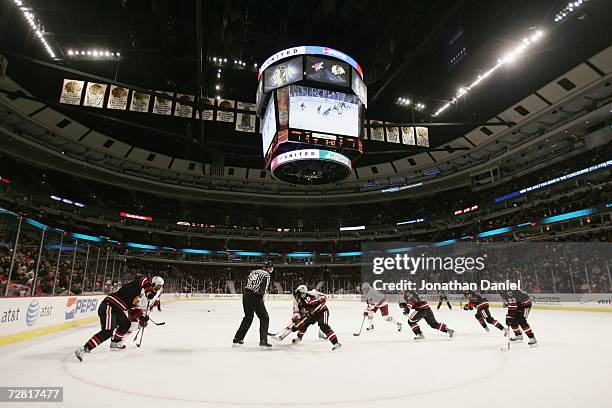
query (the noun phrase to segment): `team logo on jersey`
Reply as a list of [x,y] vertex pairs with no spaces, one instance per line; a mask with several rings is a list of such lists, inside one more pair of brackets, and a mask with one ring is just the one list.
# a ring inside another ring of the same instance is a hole
[[26,324],[29,326],[33,326],[36,322],[38,318],[40,306],[40,304],[38,300],[34,299],[29,305],[27,310],[26,319]]

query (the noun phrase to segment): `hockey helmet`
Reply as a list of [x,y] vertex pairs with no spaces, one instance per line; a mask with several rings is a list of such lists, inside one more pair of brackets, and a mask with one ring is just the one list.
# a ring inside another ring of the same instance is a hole
[[300,285],[295,289],[294,293],[294,297],[297,298],[301,299],[305,297],[308,291],[307,287],[304,285]]
[[162,288],[164,284],[164,280],[162,277],[158,276],[154,276],[152,279],[152,283],[156,291]]

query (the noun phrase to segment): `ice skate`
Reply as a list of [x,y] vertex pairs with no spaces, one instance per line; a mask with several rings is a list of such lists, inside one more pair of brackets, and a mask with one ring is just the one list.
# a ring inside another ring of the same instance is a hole
[[374,326],[372,323],[370,326],[366,328],[366,331],[372,331],[374,330]]
[[538,346],[537,345],[537,341],[535,337],[531,337],[528,342],[528,345],[532,347]]
[[117,342],[111,341],[110,346],[111,349],[122,350],[126,348],[126,345],[121,341]]
[[266,341],[261,341],[259,344],[260,347],[269,348],[273,347],[272,346],[271,344]]
[[89,350],[82,347],[81,347],[74,352],[75,357],[81,362],[83,361],[83,358],[85,353],[89,353]]
[[450,338],[453,338],[455,334],[455,331],[452,329],[448,328],[447,331],[448,334]]
[[523,339],[523,337],[522,333],[513,337],[510,337],[510,341],[522,341]]
[[233,339],[232,343],[232,347],[240,347],[243,343],[244,345],[244,341],[243,340]]
[[418,333],[420,334],[415,335],[414,340],[421,340],[425,339],[425,335],[424,337],[423,333]]
[[402,330],[402,324],[401,322],[397,322],[397,328],[398,332],[401,332]]
[[490,332],[490,328],[487,326],[485,328],[484,326],[484,330],[487,332]]
[[302,338],[301,337],[297,337],[293,339],[292,338],[292,343],[295,344],[296,344],[302,341]]
[[332,346],[332,351],[339,349],[339,348],[343,346],[339,343],[337,343]]

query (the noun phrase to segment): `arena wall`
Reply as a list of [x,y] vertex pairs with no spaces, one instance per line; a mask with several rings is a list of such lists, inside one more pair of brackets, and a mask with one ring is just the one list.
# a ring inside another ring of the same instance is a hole
[[36,297],[18,297],[0,298],[0,345],[12,343],[41,335],[49,334],[69,328],[92,322],[97,319],[97,309],[105,295],[87,295],[83,296],[58,296]]

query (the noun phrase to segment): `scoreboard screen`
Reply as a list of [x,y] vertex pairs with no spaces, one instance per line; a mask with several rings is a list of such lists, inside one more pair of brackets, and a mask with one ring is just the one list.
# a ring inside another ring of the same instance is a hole
[[275,100],[273,96],[270,100],[265,112],[262,123],[262,146],[264,158],[266,156],[272,142],[276,134],[277,129],[276,122],[276,117]]
[[357,96],[345,93],[296,85],[290,85],[289,128],[357,137],[359,136],[360,120],[360,103]]

